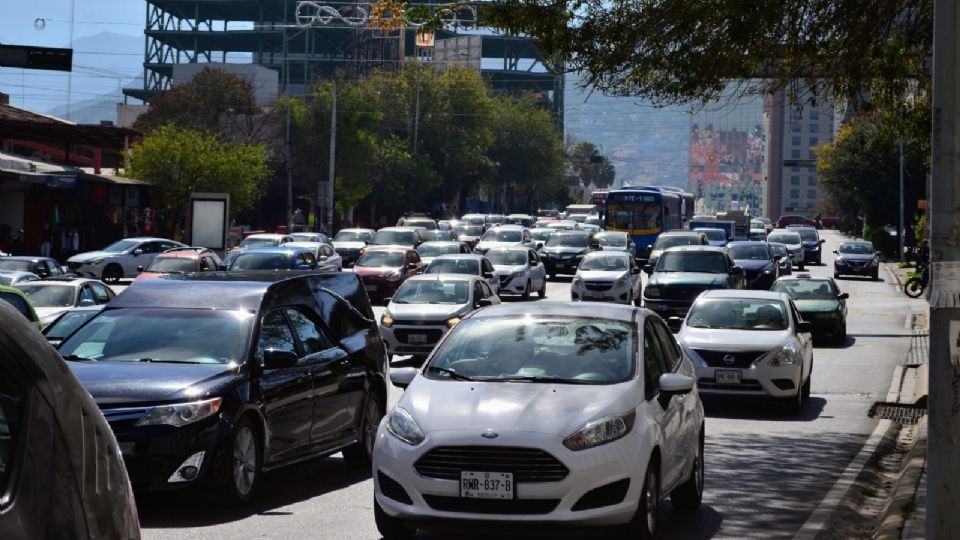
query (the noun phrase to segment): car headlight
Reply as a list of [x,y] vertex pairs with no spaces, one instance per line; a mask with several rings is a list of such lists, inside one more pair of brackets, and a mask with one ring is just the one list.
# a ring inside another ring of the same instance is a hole
[[648,286],[645,291],[645,296],[652,298],[656,298],[661,296],[661,292],[658,286]]
[[774,367],[793,365],[797,364],[796,352],[797,350],[795,345],[793,342],[789,342],[783,346],[783,348],[770,358],[767,365]]
[[572,285],[577,286],[578,286],[582,285],[582,281],[581,277],[577,276],[575,276],[572,281]]
[[617,287],[623,287],[626,283],[626,276],[623,276],[616,280],[615,285]]
[[188,403],[164,405],[154,407],[136,422],[135,426],[162,425],[168,425],[178,427],[190,424],[216,414],[219,410],[222,403],[222,398],[215,398]]
[[835,260],[835,264],[839,264],[844,265],[846,264],[846,260],[841,257],[837,257]]
[[423,431],[410,414],[402,408],[397,407],[392,410],[388,416],[386,427],[390,433],[402,441],[410,445],[415,446],[421,443],[425,438]]
[[394,273],[389,275],[386,279],[389,281],[396,281],[400,280],[402,276],[401,272],[398,271]]
[[446,321],[447,327],[452,328],[461,321],[461,317],[452,317]]
[[579,430],[563,440],[564,446],[573,451],[583,450],[609,443],[625,436],[632,430],[636,417],[636,411],[632,410],[622,414],[608,416],[588,423]]
[[95,266],[101,264],[103,261],[103,259],[94,259],[96,260],[89,261],[85,264],[87,264],[91,266]]
[[381,324],[386,327],[391,327],[394,321],[393,320],[391,316],[387,314],[384,314],[381,319]]

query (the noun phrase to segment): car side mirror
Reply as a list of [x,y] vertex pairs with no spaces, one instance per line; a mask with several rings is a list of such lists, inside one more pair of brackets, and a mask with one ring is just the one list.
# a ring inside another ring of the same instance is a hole
[[640,273],[641,269],[637,267],[635,267],[631,269],[630,273],[633,275],[637,275]]
[[544,244],[544,242],[539,241],[537,242],[536,243],[536,247],[538,250],[542,248]]
[[825,243],[825,239],[820,239],[819,242],[821,244]]
[[743,275],[743,271],[742,267],[738,266],[732,266],[729,271],[730,275],[735,276],[739,276]]
[[144,270],[144,266],[140,265],[138,266],[137,267],[137,271],[138,273],[142,273]]
[[849,298],[849,293],[848,293],[845,292],[838,295],[838,299],[843,300],[845,300]]
[[673,316],[668,318],[666,322],[668,327],[673,333],[677,333],[681,330],[684,318],[676,316]]
[[654,267],[649,264],[647,264],[643,266],[643,270],[647,275],[651,275],[653,272]]
[[406,267],[410,270],[416,269],[418,267],[416,263],[410,262],[412,263],[408,263]]
[[142,254],[143,252],[143,250],[138,248],[139,249],[135,249],[132,253],[134,256],[138,256]]
[[298,361],[298,357],[294,352],[274,349],[267,349],[264,353],[263,365],[267,369],[283,369],[295,366]]
[[813,323],[809,321],[800,321],[797,325],[797,333],[811,333],[813,330]]
[[82,307],[94,306],[97,303],[92,299],[88,298],[84,298],[79,302],[79,306]]
[[658,384],[660,393],[659,400],[662,407],[666,408],[674,395],[684,395],[690,393],[694,386],[694,379],[688,376],[672,373],[668,373],[661,375]]
[[479,298],[476,303],[477,307],[485,307],[493,305],[493,302],[488,298]]
[[410,385],[417,375],[417,369],[412,367],[403,367],[401,368],[391,368],[390,370],[389,377],[392,384],[398,388],[405,389]]

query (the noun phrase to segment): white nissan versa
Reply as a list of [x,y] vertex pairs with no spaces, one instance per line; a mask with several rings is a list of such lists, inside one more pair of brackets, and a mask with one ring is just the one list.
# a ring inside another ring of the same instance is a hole
[[375,522],[384,538],[409,538],[416,529],[428,529],[439,523],[467,528],[480,521],[516,532],[525,526],[629,526],[639,537],[650,538],[656,529],[661,499],[669,494],[676,508],[696,509],[702,499],[704,416],[694,381],[694,369],[661,319],[650,311],[630,306],[591,304],[588,316],[581,303],[535,304],[491,305],[464,318],[444,338],[421,368],[392,369],[391,382],[406,390],[396,406],[380,424],[373,456]]

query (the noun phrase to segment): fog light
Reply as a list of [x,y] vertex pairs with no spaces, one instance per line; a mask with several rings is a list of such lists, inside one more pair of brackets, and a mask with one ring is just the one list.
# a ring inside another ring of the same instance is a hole
[[168,483],[186,482],[191,481],[197,478],[204,458],[205,452],[201,451],[192,455],[184,461],[168,479]]

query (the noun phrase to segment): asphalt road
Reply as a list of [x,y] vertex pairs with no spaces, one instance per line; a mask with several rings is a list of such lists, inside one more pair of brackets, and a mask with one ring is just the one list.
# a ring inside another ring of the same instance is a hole
[[[791,415],[765,402],[707,403],[706,484],[703,508],[696,514],[674,513],[667,502],[658,538],[790,538],[798,531],[866,441],[878,422],[867,417],[871,404],[885,399],[895,366],[904,362],[910,342],[906,321],[910,313],[921,313],[927,305],[921,300],[911,300],[896,288],[893,276],[883,268],[879,282],[855,278],[840,280],[841,291],[850,293],[847,342],[841,346],[815,348],[812,394],[800,416]],[[313,461],[265,476],[256,501],[243,507],[224,504],[215,491],[201,490],[137,496],[139,513],[145,539],[264,538],[378,539],[372,511],[373,489],[369,471],[348,468],[339,455]],[[826,231],[824,266],[807,268],[813,275],[832,275],[832,254],[841,236]],[[546,299],[529,301],[556,302],[569,300],[569,278],[550,282]],[[391,403],[397,400],[401,391],[391,387]],[[419,538],[436,539],[443,535],[420,533]],[[585,532],[581,537],[600,536],[602,531]]]

